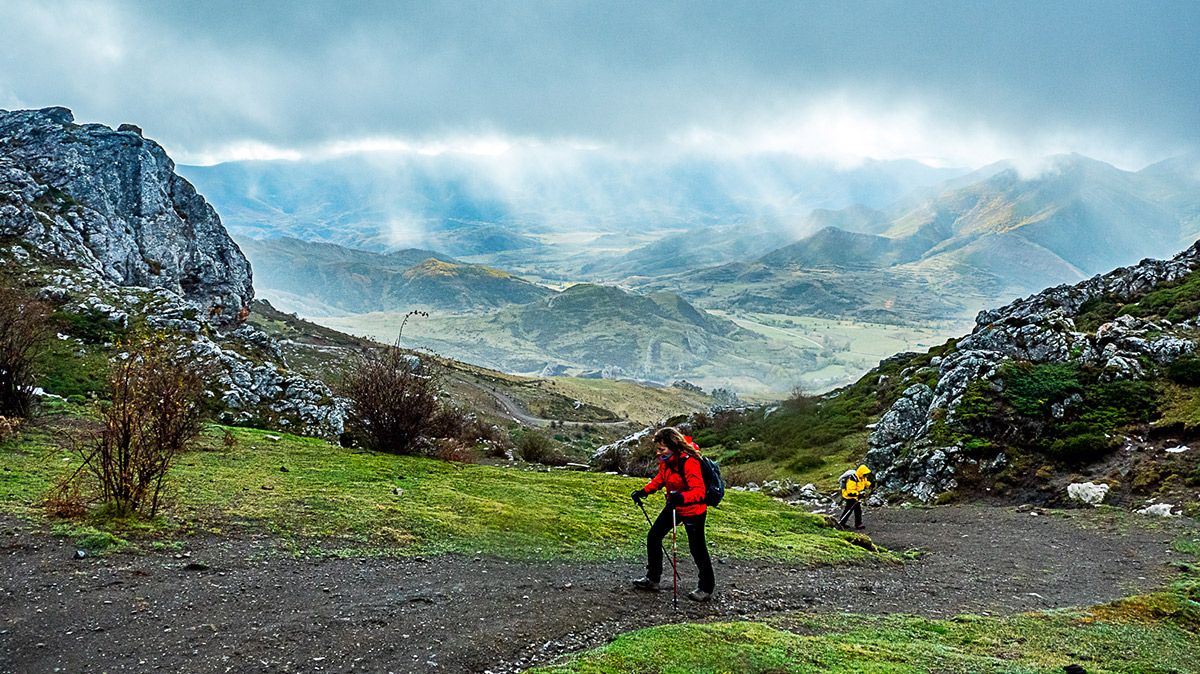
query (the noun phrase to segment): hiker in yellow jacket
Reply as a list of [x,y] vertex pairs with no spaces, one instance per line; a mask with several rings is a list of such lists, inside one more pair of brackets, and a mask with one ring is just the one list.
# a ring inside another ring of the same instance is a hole
[[872,486],[870,479],[871,471],[865,464],[855,469],[848,470],[840,476],[841,494],[844,501],[844,508],[838,519],[839,525],[846,526],[850,513],[853,512],[855,517],[855,529],[863,529],[861,502],[868,494]]

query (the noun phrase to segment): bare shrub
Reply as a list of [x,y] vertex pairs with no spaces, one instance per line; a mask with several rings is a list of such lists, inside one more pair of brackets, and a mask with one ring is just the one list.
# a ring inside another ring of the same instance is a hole
[[765,464],[727,464],[721,466],[722,477],[726,485],[744,487],[752,483],[759,485],[771,478],[772,470],[770,466]]
[[157,514],[165,478],[175,458],[194,442],[202,429],[204,418],[204,376],[187,361],[177,357],[175,348],[163,336],[153,336],[135,344],[126,357],[115,362],[109,376],[111,400],[101,407],[99,430],[91,441],[78,445],[84,461],[76,475],[86,472],[96,479],[100,499],[118,514],[146,513],[152,517]]
[[340,388],[340,393],[351,402],[347,423],[347,434],[354,443],[373,450],[401,454],[414,453],[419,447],[418,440],[428,429],[439,409],[439,377],[427,360],[405,352],[396,345],[376,348],[365,347],[354,358]]
[[478,463],[478,457],[471,447],[454,438],[438,438],[432,442],[431,456],[444,461],[464,463]]
[[10,417],[0,416],[0,444],[2,444],[11,438],[15,437],[18,433],[22,425],[22,419],[15,417]]
[[522,434],[516,445],[522,459],[527,462],[559,466],[567,464],[566,457],[561,453],[553,441],[540,432],[529,430]]
[[65,479],[59,481],[50,491],[42,502],[42,507],[49,516],[63,518],[74,518],[81,517],[86,514],[88,502],[82,492],[79,481],[75,479]]
[[44,303],[28,298],[11,287],[0,287],[0,415],[20,417],[30,417],[34,407],[35,360],[45,346],[49,331],[48,308]]

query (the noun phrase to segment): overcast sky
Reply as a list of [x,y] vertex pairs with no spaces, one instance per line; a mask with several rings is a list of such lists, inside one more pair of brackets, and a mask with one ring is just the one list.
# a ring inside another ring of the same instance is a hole
[[70,106],[78,121],[139,124],[183,163],[251,157],[305,157],[375,149],[496,154],[527,146],[574,151],[597,148],[625,154],[683,152],[736,155],[779,151],[841,160],[910,157],[944,165],[976,165],[1007,157],[1075,150],[1132,168],[1200,145],[1200,2],[731,2],[366,2],[38,1],[0,0],[0,108]]

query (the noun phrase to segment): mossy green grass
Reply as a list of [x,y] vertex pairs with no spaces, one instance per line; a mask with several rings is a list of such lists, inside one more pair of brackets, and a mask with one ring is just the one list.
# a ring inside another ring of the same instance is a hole
[[[119,536],[168,538],[203,531],[228,533],[239,528],[267,529],[299,549],[347,555],[389,554],[478,553],[514,558],[635,559],[643,554],[645,519],[628,495],[645,480],[606,474],[454,463],[341,448],[321,440],[241,428],[212,427],[206,437],[206,448],[182,455],[171,472],[166,516],[130,531],[126,524],[92,514],[86,524]],[[713,553],[721,557],[767,559],[815,564],[892,558],[890,553],[865,549],[862,540],[829,527],[823,519],[754,493],[731,492],[719,509],[713,509],[707,529]],[[19,441],[0,446],[0,510],[34,519],[43,517],[40,504],[55,481],[78,466],[78,456],[65,447],[56,431],[45,429],[26,432]],[[227,429],[236,441],[227,449],[221,439]]]
[[1189,672],[1200,655],[1200,636],[1171,622],[1145,622],[1098,616],[1090,612],[1057,611],[1000,618],[966,615],[941,621],[906,615],[866,616],[847,614],[790,615],[774,620],[774,624],[743,622],[667,625],[625,634],[604,647],[577,655],[560,664],[531,671],[541,674],[733,674],[922,674],[930,672],[986,674],[1059,674],[1067,664],[1080,663],[1091,673],[1123,672],[1140,674]]

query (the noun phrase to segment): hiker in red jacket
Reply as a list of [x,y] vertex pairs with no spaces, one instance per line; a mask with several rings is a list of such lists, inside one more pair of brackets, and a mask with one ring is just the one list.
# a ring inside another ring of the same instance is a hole
[[654,435],[659,462],[658,473],[644,488],[633,492],[632,499],[640,505],[645,496],[665,487],[667,503],[647,534],[647,575],[634,581],[635,587],[645,590],[657,590],[661,579],[663,561],[662,542],[667,533],[672,530],[673,519],[680,521],[685,527],[691,554],[697,566],[699,574],[698,587],[686,596],[693,601],[709,601],[715,588],[715,579],[705,539],[705,524],[707,509],[705,502],[706,490],[700,463],[698,447],[674,427],[665,427]]

